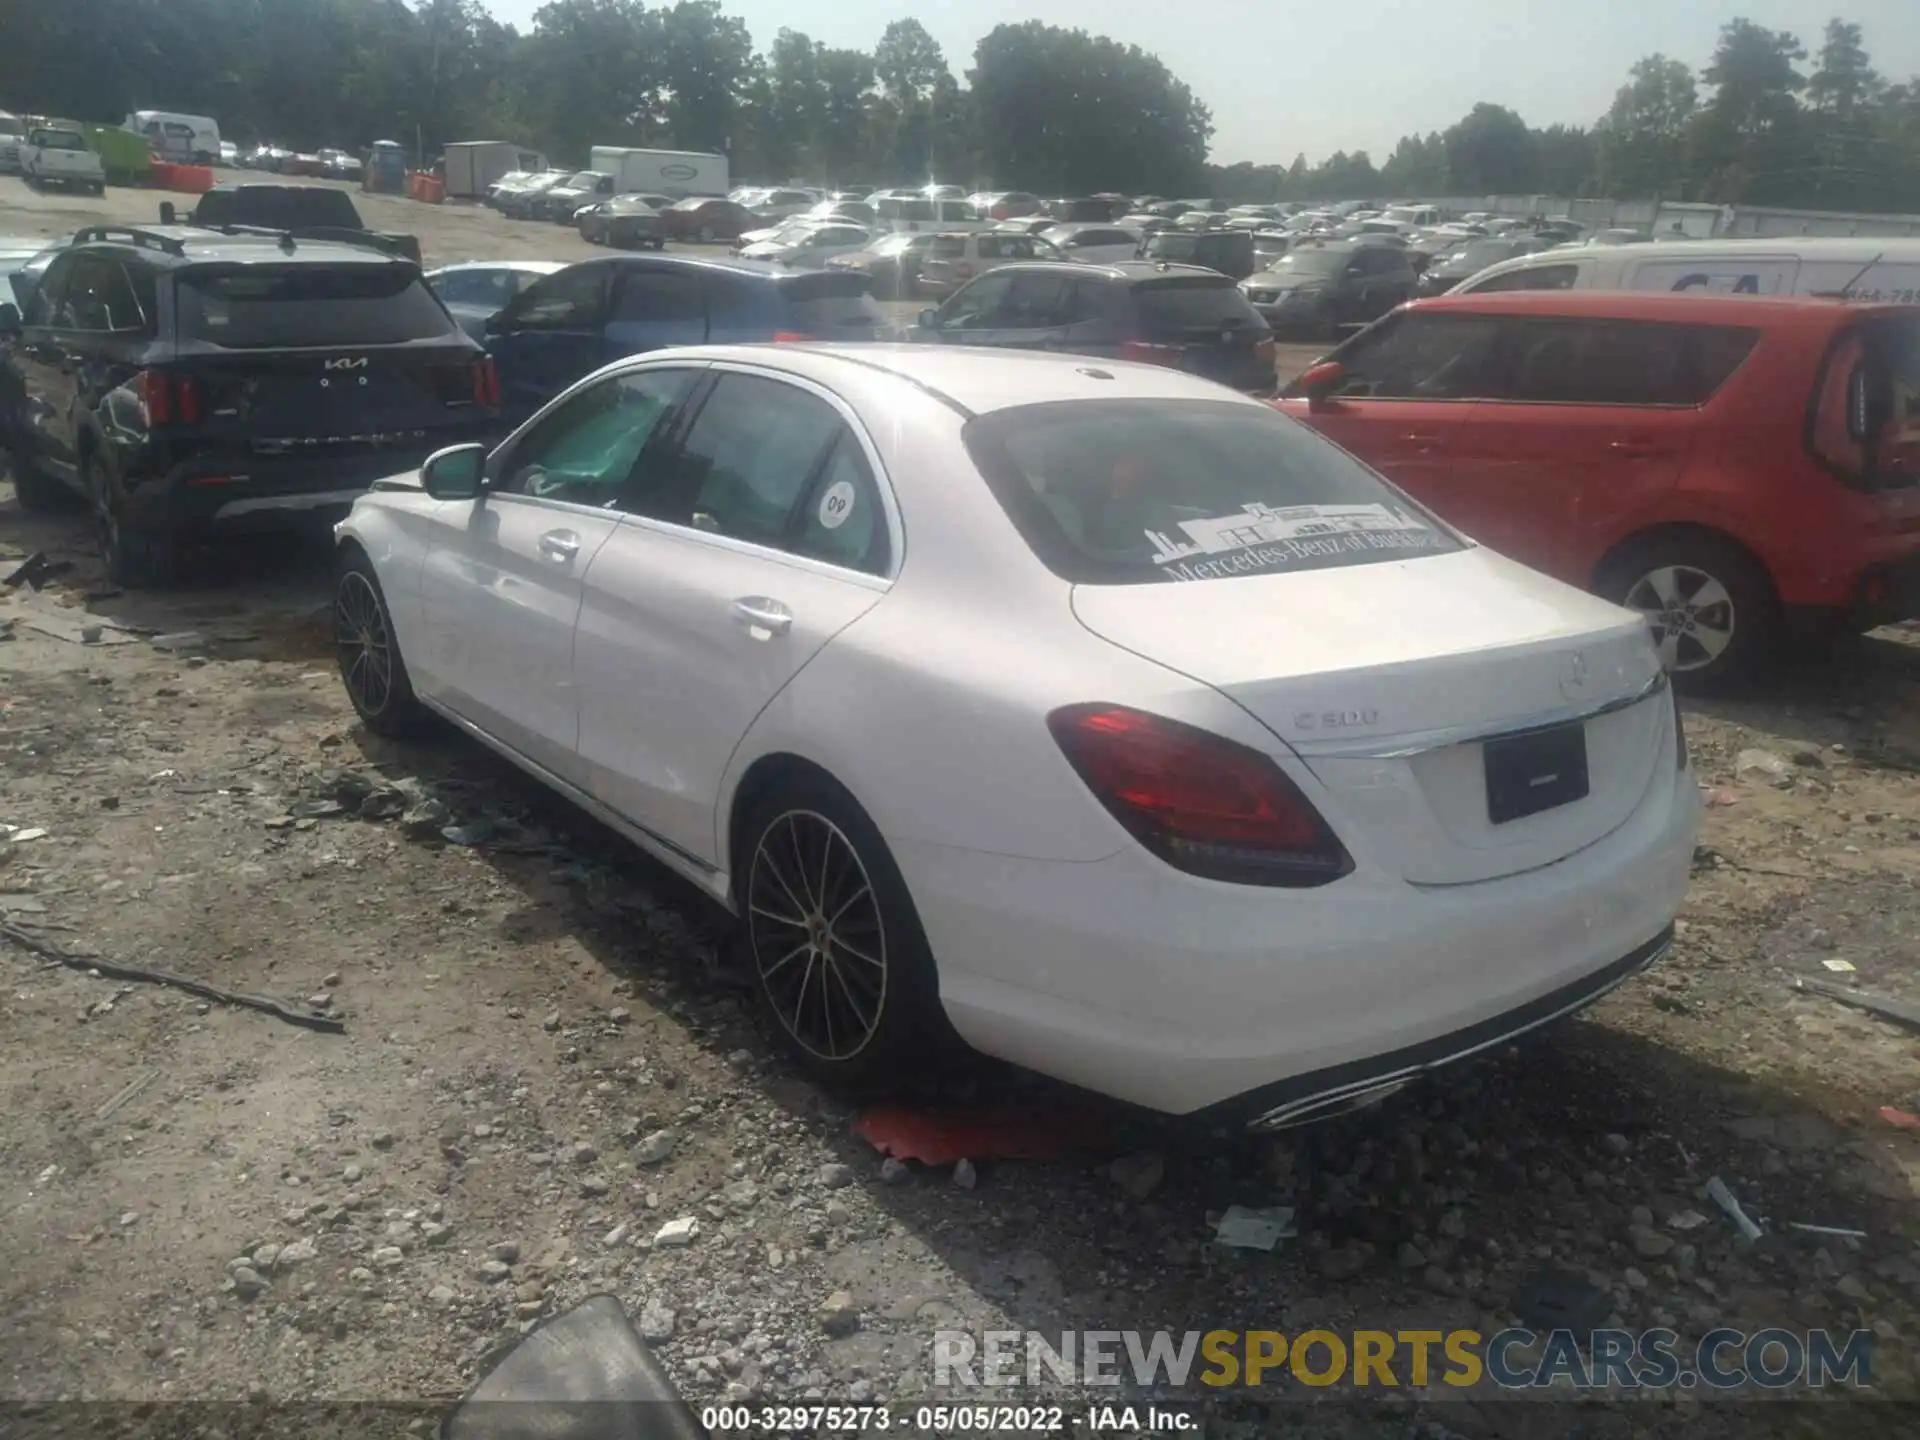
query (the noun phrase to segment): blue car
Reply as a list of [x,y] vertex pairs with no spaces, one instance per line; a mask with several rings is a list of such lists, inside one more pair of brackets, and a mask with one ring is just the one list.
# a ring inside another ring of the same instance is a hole
[[581,378],[616,359],[661,348],[700,344],[814,340],[840,342],[885,339],[888,321],[862,273],[792,269],[764,262],[655,255],[595,259],[565,267],[531,284],[485,324],[485,343],[499,371],[505,420],[516,425]]

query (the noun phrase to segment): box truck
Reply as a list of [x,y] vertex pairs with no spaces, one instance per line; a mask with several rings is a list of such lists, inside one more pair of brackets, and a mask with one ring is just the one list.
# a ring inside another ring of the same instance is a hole
[[725,195],[729,188],[728,158],[722,154],[597,145],[590,150],[590,169],[614,176],[616,193],[659,193],[679,198],[698,195]]
[[446,196],[477,199],[485,196],[490,185],[506,174],[514,172],[539,172],[548,169],[546,158],[538,152],[507,142],[454,142],[444,146],[445,174],[445,192]]

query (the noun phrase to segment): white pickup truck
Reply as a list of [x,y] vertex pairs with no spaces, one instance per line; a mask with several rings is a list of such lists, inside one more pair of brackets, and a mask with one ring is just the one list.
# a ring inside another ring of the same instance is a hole
[[97,195],[104,194],[106,186],[105,170],[99,155],[89,148],[83,131],[78,126],[40,125],[30,129],[20,147],[22,175],[30,185],[40,188],[56,185],[69,190],[86,190]]

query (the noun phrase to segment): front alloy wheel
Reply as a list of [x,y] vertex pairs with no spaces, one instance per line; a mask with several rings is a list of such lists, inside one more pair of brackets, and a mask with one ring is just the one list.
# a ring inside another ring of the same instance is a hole
[[1680,674],[1706,669],[1720,659],[1734,642],[1738,616],[1727,586],[1707,572],[1689,565],[1673,564],[1648,571],[1629,588],[1623,603],[1646,617],[1662,662],[1670,673]]
[[356,708],[363,715],[379,715],[387,710],[393,699],[393,651],[384,613],[370,581],[359,570],[348,570],[341,576],[337,587],[335,613],[336,644],[343,681]]
[[838,1065],[855,1060],[874,1039],[887,1005],[889,974],[887,932],[872,878],[852,841],[833,821],[811,809],[786,810],[763,829],[752,857],[747,888],[748,932],[757,976],[773,1015],[791,1040],[816,1060]]

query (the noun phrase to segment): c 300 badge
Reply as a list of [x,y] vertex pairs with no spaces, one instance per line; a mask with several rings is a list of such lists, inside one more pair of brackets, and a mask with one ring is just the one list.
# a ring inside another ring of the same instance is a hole
[[1293,718],[1293,726],[1299,730],[1328,730],[1346,728],[1370,727],[1378,724],[1379,712],[1376,708],[1353,710],[1310,712],[1299,712]]

